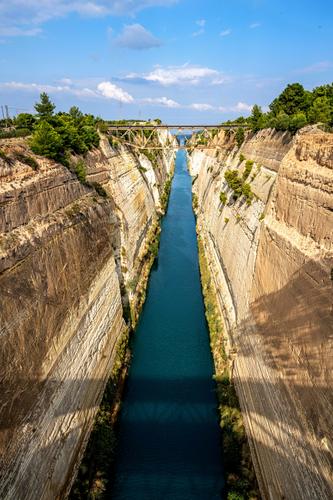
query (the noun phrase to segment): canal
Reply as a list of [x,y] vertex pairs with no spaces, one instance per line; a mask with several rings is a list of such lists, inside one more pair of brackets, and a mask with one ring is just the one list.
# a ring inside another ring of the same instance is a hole
[[167,215],[163,218],[159,255],[150,277],[146,300],[132,344],[133,356],[119,422],[119,443],[114,476],[110,497],[115,500],[200,500],[221,499],[223,486],[222,453],[212,361],[200,282],[194,213],[191,204],[191,178],[187,170],[186,152],[181,150],[177,154],[175,172]]

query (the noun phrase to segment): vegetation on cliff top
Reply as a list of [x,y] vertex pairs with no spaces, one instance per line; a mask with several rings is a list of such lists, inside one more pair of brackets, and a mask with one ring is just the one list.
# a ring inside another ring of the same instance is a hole
[[[268,112],[263,112],[260,106],[254,104],[251,116],[247,118],[241,116],[235,120],[226,122],[226,124],[234,124],[243,125],[251,128],[254,133],[262,129],[271,128],[278,130],[294,132],[308,124],[320,123],[325,124],[328,128],[333,127],[333,83],[316,87],[311,91],[305,90],[301,84],[297,83],[293,83],[288,85],[278,97],[271,102]],[[238,132],[237,142],[239,146],[242,142],[240,133]]]

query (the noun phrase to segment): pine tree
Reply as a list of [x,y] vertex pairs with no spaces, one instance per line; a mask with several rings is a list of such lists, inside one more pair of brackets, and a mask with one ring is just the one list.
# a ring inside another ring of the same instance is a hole
[[40,94],[40,102],[35,104],[35,110],[37,111],[39,118],[43,119],[47,119],[51,117],[53,114],[54,110],[56,106],[52,102],[49,97],[45,92],[44,92]]

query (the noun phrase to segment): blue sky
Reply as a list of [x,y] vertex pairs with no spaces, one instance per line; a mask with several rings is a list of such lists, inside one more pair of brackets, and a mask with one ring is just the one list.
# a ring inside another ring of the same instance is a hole
[[164,0],[0,0],[0,103],[10,105],[10,112],[31,111],[41,91],[48,92],[59,110],[66,110],[72,105],[77,105],[85,112],[93,113],[109,119],[160,117],[164,122],[218,123],[226,119],[248,114],[253,104],[257,103],[265,108],[283,89],[287,83],[298,81],[308,88],[333,81],[333,2],[324,0]]

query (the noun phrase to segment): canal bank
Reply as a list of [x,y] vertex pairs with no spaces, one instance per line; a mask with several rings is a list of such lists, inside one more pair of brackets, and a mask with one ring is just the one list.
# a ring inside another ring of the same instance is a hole
[[175,174],[171,192],[168,212],[163,221],[159,254],[150,278],[147,297],[132,345],[133,357],[127,382],[119,424],[119,442],[113,483],[110,487],[109,496],[114,499],[204,499],[221,498],[223,483],[221,442],[218,421],[215,385],[212,377],[214,372],[201,289],[194,215],[191,203],[191,178],[187,171],[186,153],[180,150],[177,155]]

